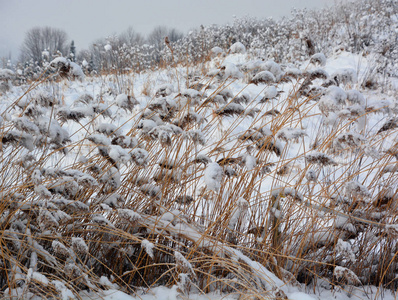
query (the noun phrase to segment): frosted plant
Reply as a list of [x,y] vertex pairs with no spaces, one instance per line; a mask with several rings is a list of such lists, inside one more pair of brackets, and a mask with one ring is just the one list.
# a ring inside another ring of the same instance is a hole
[[342,280],[348,284],[351,285],[359,285],[362,283],[361,282],[358,277],[354,272],[347,268],[339,266],[335,266],[333,274],[337,280]]
[[22,118],[17,118],[14,122],[15,126],[18,130],[23,131],[29,134],[35,135],[39,135],[40,133],[38,126],[27,118],[25,117],[20,117]]
[[114,227],[112,223],[105,217],[103,215],[97,214],[93,214],[93,216],[91,218],[92,222],[101,226],[105,226]]
[[340,83],[345,85],[348,84],[353,84],[357,83],[358,79],[357,80],[357,75],[354,69],[350,68],[342,68],[344,69],[340,69],[334,72],[331,76],[336,82],[337,84],[341,84]]
[[321,66],[325,66],[326,64],[326,56],[322,53],[315,53],[315,54],[311,56],[310,63],[317,64]]
[[361,134],[354,132],[349,132],[345,133],[339,134],[333,142],[333,146],[337,149],[344,149],[344,147],[354,148],[358,149],[359,148],[367,141],[365,137],[364,138]]
[[323,79],[325,80],[329,78],[329,74],[324,70],[319,68],[312,70],[308,72],[308,79],[312,81],[318,78],[319,79]]
[[242,73],[236,65],[232,63],[224,63],[224,65],[222,67],[224,71],[224,78],[239,79],[244,77],[243,73]]
[[63,57],[57,57],[49,63],[49,66],[57,71],[61,77],[67,78],[84,80],[85,76],[80,66],[75,63],[70,61],[70,60]]
[[111,123],[101,123],[96,126],[96,131],[100,133],[108,136],[113,135],[118,135],[119,133],[118,127],[115,125]]
[[212,162],[212,160],[207,156],[203,154],[200,154],[196,156],[192,161],[194,163],[201,163],[205,165],[206,165]]
[[52,243],[52,247],[55,254],[59,257],[65,259],[70,256],[69,250],[67,247],[60,242],[56,240],[55,239]]
[[129,112],[132,112],[135,106],[139,104],[139,102],[133,97],[129,95],[124,94],[120,94],[116,97],[115,101],[116,105],[120,108],[125,110]]
[[141,192],[145,195],[149,196],[150,198],[159,199],[162,197],[162,192],[160,187],[152,184],[145,184],[140,187]]
[[216,56],[220,55],[225,51],[221,50],[223,49],[217,46],[216,46],[212,48],[211,47],[210,53],[211,51],[212,55]]
[[59,120],[63,123],[68,122],[66,121],[71,120],[76,122],[80,122],[80,120],[86,117],[93,117],[94,115],[94,111],[92,107],[87,107],[81,108],[83,107],[75,108],[71,109],[66,107],[61,107],[63,108],[58,109],[57,115]]
[[87,105],[92,103],[93,101],[94,100],[92,95],[86,93],[81,95],[74,101],[74,104],[82,104]]
[[139,142],[137,138],[123,135],[120,135],[112,139],[111,143],[113,144],[111,145],[117,145],[123,148],[134,148],[139,145]]
[[306,132],[304,130],[296,128],[291,128],[287,127],[280,130],[276,135],[276,137],[287,142],[288,141],[292,140],[298,142],[298,139],[302,137],[307,136]]
[[247,154],[246,156],[245,154],[243,161],[246,167],[249,171],[254,169],[257,165],[257,160],[254,156]]
[[206,168],[204,174],[204,180],[207,186],[207,188],[215,192],[218,192],[221,187],[221,184],[223,172],[222,168],[217,163],[213,162],[214,163],[209,163]]
[[267,84],[274,83],[276,80],[275,76],[270,72],[268,71],[262,71],[253,76],[253,78],[249,82],[257,85],[261,83],[262,84]]
[[316,182],[318,177],[315,171],[311,169],[307,171],[305,176],[308,181],[311,182]]
[[32,94],[32,102],[37,105],[43,107],[51,107],[57,105],[55,104],[59,104],[58,100],[53,95],[46,91],[40,90]]
[[97,145],[105,146],[109,146],[111,144],[111,140],[106,136],[102,134],[93,134],[89,136],[88,135],[87,139]]
[[233,103],[242,104],[247,104],[249,103],[251,98],[249,94],[247,93],[242,93],[234,97],[232,101]]
[[150,258],[154,259],[154,255],[153,251],[154,247],[154,244],[145,239],[143,240],[142,240],[141,244],[141,248],[143,248]]
[[239,198],[236,202],[236,206],[232,212],[231,215],[230,220],[229,218],[228,228],[232,230],[235,229],[235,228],[239,221],[244,223],[244,219],[248,210],[249,204],[245,199],[241,198]]
[[353,252],[351,244],[348,242],[343,241],[342,239],[338,239],[336,246],[336,252],[344,257],[345,257],[352,262],[356,262],[356,258],[354,252]]
[[100,181],[104,183],[104,191],[105,193],[109,193],[113,192],[119,188],[121,184],[121,177],[120,173],[115,167],[111,167],[100,179]]
[[193,275],[195,276],[195,273],[193,268],[191,264],[180,252],[176,251],[174,251],[174,255],[176,260],[176,264],[184,271],[182,272],[189,272]]
[[330,97],[339,105],[345,105],[346,103],[347,95],[345,91],[341,88],[337,86],[329,86],[326,91],[326,95]]
[[144,119],[146,120],[141,120],[137,127],[139,129],[141,129],[144,134],[149,134],[149,132],[155,128],[158,124],[152,120],[148,120]]
[[268,71],[273,74],[276,79],[275,81],[279,81],[283,73],[280,65],[271,60],[265,62],[260,64],[260,69],[264,71]]
[[126,164],[131,160],[131,155],[128,151],[121,147],[117,145],[110,145],[109,148],[108,155],[113,161],[121,163]]
[[398,117],[391,117],[386,121],[378,131],[377,133],[379,133],[393,129],[394,129],[398,128]]
[[243,106],[239,104],[235,103],[230,103],[225,106],[215,111],[215,114],[222,116],[227,116],[242,115],[245,110]]
[[315,151],[313,151],[311,152],[306,154],[305,157],[306,161],[311,164],[318,164],[324,166],[337,166],[337,164],[333,158],[323,153]]
[[278,92],[275,86],[269,86],[271,87],[266,87],[268,88],[264,91],[264,95],[263,97],[260,101],[260,103],[264,103],[277,97],[278,93]]
[[190,107],[198,104],[200,104],[202,97],[202,93],[194,89],[186,89],[181,91],[180,96],[181,96],[186,99],[179,103],[183,106],[188,103]]
[[354,199],[358,199],[357,198],[368,201],[371,196],[371,194],[368,189],[368,188],[356,181],[352,181],[345,183],[344,187],[346,196],[350,197]]
[[346,91],[347,96],[347,100],[350,105],[358,104],[359,105],[364,105],[365,103],[365,98],[363,94],[356,90],[350,90]]
[[33,151],[35,147],[34,146],[34,137],[30,134],[20,131],[14,130],[6,133],[2,138],[2,142],[4,145],[9,144],[11,144],[15,146],[20,145],[24,147],[30,151]]
[[231,44],[230,51],[230,52],[234,54],[235,53],[243,54],[246,53],[246,48],[241,42],[237,42],[232,45]]
[[196,124],[201,125],[199,124],[203,123],[204,119],[201,115],[193,111],[189,110],[189,111],[183,113],[179,118],[174,121],[174,125],[181,127],[183,129],[194,126]]
[[131,156],[131,158],[136,164],[141,166],[146,164],[146,163],[148,159],[148,155],[149,155],[147,151],[143,149],[139,148],[135,148],[130,152]]
[[174,88],[172,84],[163,84],[157,88],[155,93],[155,97],[165,97],[170,95],[174,92]]
[[134,224],[141,219],[141,215],[136,212],[130,209],[117,209],[119,217],[132,223],[133,224]]
[[60,194],[66,198],[70,199],[74,199],[74,198],[78,192],[79,188],[79,184],[75,181],[73,177],[67,176],[63,176],[48,186],[48,189],[50,192]]
[[103,196],[100,202],[107,204],[110,208],[119,208],[124,206],[125,202],[126,201],[124,197],[116,193],[114,193],[112,194]]
[[108,105],[103,103],[96,103],[92,105],[94,112],[95,113],[104,117],[108,117],[111,118],[112,116],[112,111],[110,110]]

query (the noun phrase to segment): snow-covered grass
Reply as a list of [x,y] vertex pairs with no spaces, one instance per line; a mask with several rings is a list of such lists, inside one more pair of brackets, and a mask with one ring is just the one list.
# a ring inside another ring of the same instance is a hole
[[125,75],[87,76],[84,81],[65,79],[36,81],[29,85],[14,86],[0,96],[0,135],[2,139],[0,174],[2,253],[0,275],[3,297],[14,295],[66,298],[71,295],[84,298],[129,299],[120,290],[136,298],[155,299],[157,294],[171,298],[180,295],[194,299],[204,292],[210,299],[286,298],[297,299],[354,295],[360,298],[392,297],[397,284],[397,162],[398,104],[392,89],[389,96],[379,90],[364,90],[359,79],[366,70],[366,60],[360,66],[356,62],[365,58],[347,52],[328,58],[320,53],[296,65],[257,61],[238,44],[229,55],[216,57],[204,65],[172,66],[153,72]]

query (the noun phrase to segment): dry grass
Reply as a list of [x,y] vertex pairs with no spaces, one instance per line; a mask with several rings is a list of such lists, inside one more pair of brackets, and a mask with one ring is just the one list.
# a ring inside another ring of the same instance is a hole
[[[128,120],[132,125],[126,138],[137,138],[137,142],[120,148],[92,143],[87,138],[94,134],[99,122],[113,120],[106,116],[106,106],[86,118],[87,122],[76,132],[69,134],[73,141],[52,136],[49,125],[33,135],[33,149],[25,150],[30,147],[29,137],[21,133],[10,135],[15,129],[14,116],[1,124],[0,134],[3,144],[0,160],[1,238],[0,284],[3,297],[10,297],[13,292],[38,295],[45,298],[60,297],[69,292],[76,296],[82,289],[99,290],[109,287],[101,275],[133,295],[136,287],[178,284],[181,293],[218,291],[240,295],[241,299],[258,298],[285,298],[284,293],[266,272],[270,270],[286,283],[294,285],[315,283],[322,279],[336,286],[372,284],[389,288],[396,288],[397,250],[397,202],[397,172],[384,172],[396,166],[396,153],[387,152],[386,136],[366,126],[360,133],[367,139],[356,145],[337,143],[339,135],[348,131],[356,120],[342,118],[333,126],[321,125],[321,115],[314,97],[304,97],[299,93],[306,78],[298,78],[288,93],[269,103],[256,104],[255,100],[243,105],[232,104],[237,95],[229,97],[226,92],[230,79],[204,78],[199,81],[204,84],[194,99],[183,93],[173,94],[174,106],[153,105],[159,98],[153,98],[148,104],[152,111],[132,113]],[[203,155],[222,166],[224,172],[217,192],[205,187],[203,176],[207,162]],[[310,144],[306,135],[276,137],[283,128],[314,130]],[[29,106],[17,106],[22,97],[6,108],[6,112],[22,117]],[[164,125],[145,130],[141,120],[162,121]],[[56,107],[41,107],[50,120],[57,118]],[[152,81],[146,80],[142,94],[149,96],[153,94]],[[103,135],[103,140],[115,140],[118,135],[113,131]],[[114,154],[117,149],[127,152],[127,161]],[[280,114],[264,117],[265,111],[277,108]],[[217,87],[205,98],[205,88],[211,84]],[[28,88],[26,94],[44,84],[38,81]],[[29,120],[37,124],[39,117],[28,115]],[[206,143],[193,134],[198,129]],[[225,102],[221,105],[214,100],[219,95]],[[253,107],[259,108],[249,117],[247,113]],[[369,111],[359,117],[366,117],[378,112]],[[134,86],[126,77],[127,82],[118,85]],[[347,269],[336,273],[336,265]],[[179,125],[180,131],[168,124]],[[291,155],[293,147],[298,155]],[[202,116],[202,122],[193,117]]]

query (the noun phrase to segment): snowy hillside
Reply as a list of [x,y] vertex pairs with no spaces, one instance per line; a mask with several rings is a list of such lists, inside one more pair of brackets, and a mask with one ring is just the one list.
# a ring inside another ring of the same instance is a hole
[[[37,299],[54,297],[92,299],[245,299],[347,299],[354,296],[363,299],[395,299],[398,277],[398,78],[381,72],[380,53],[349,51],[340,48],[308,55],[301,60],[285,60],[278,62],[248,50],[242,42],[235,42],[228,48],[211,48],[205,61],[182,64],[175,62],[141,72],[110,72],[94,75],[84,74],[79,64],[57,57],[39,77],[29,83],[15,84],[18,73],[0,69],[0,135],[2,139],[0,165],[1,233],[0,296]],[[390,70],[394,60],[383,66]]]

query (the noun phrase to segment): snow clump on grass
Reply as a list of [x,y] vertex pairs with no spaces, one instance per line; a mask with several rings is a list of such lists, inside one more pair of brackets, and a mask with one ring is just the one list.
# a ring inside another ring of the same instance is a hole
[[233,44],[230,48],[230,52],[233,54],[239,53],[240,54],[245,54],[246,52],[246,48],[241,42],[237,42]]
[[221,184],[223,172],[222,168],[215,162],[211,162],[213,163],[208,164],[205,170],[204,175],[204,180],[207,186],[207,188],[215,192],[218,192],[221,187]]

